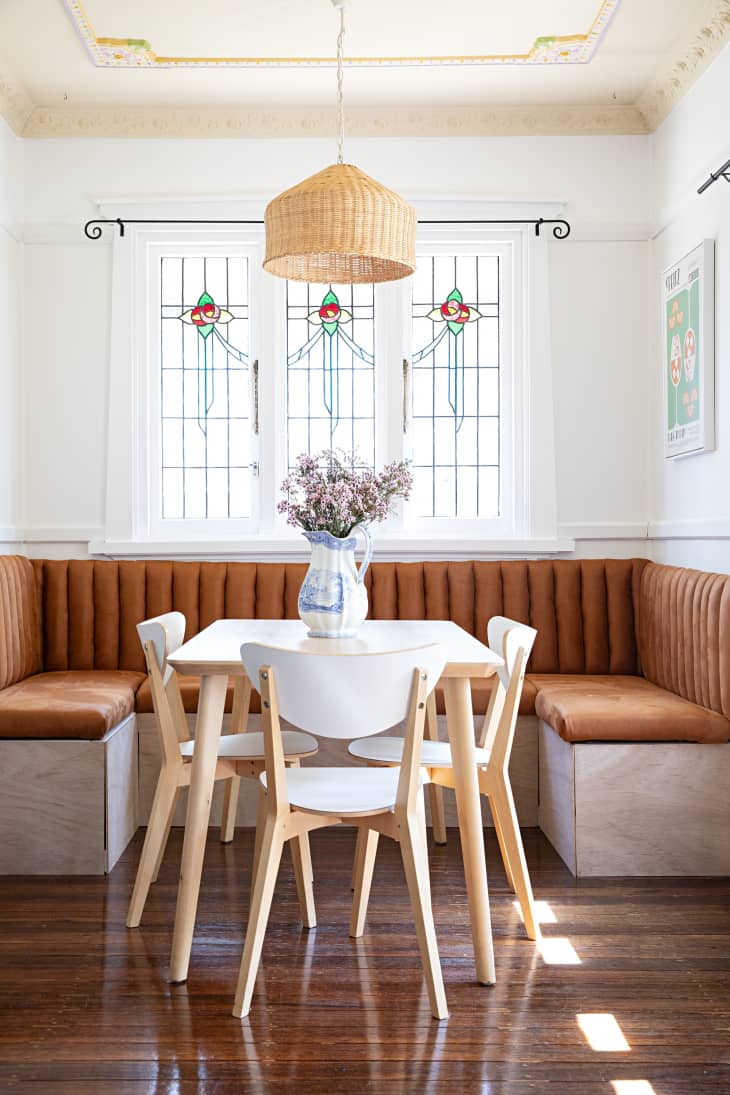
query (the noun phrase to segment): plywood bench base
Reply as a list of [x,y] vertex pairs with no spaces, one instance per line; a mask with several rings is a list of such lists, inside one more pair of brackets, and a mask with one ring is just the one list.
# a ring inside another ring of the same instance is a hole
[[730,876],[730,744],[657,743],[570,743],[563,740],[544,721],[539,723],[539,825],[575,876]]
[[137,747],[134,715],[128,717],[99,741],[61,740],[0,740],[0,874],[104,874],[111,870],[131,839],[137,827]]

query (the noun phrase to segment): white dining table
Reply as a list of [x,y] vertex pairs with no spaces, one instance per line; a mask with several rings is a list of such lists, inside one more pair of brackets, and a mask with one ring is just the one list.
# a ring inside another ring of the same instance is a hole
[[481,808],[475,756],[475,736],[469,679],[489,677],[503,661],[486,646],[453,622],[432,620],[365,620],[354,639],[311,639],[300,620],[218,620],[180,647],[168,660],[179,674],[201,676],[201,683],[170,967],[170,981],[177,983],[187,980],[214,783],[219,738],[221,734],[228,677],[245,675],[240,656],[240,646],[248,641],[312,653],[383,653],[440,642],[447,650],[447,662],[440,682],[444,692],[448,732],[452,753],[454,782],[477,979],[482,984],[494,984],[495,974]]

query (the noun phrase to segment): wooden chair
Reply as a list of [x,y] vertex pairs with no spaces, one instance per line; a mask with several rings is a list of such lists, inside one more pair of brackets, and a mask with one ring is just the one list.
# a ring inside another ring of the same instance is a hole
[[[310,654],[245,643],[240,653],[249,679],[259,681],[264,717],[266,768],[261,778],[260,857],[255,877],[233,1013],[237,1018],[248,1015],[283,845],[288,840],[318,828],[344,822],[358,826],[368,853],[381,833],[399,842],[412,906],[422,964],[433,1015],[440,1020],[448,1015],[431,907],[420,757],[427,698],[445,666],[445,651],[437,645],[384,654]],[[314,768],[285,770],[279,716],[321,736],[340,739],[379,731],[407,719],[407,729],[401,768]],[[353,904],[350,935],[362,935],[364,914]]]
[[[528,937],[536,941],[540,934],[529,875],[509,778],[508,770],[526,665],[537,631],[505,617],[493,617],[488,623],[488,645],[504,659],[478,740],[476,752],[480,793],[488,797],[509,885],[517,895]],[[403,738],[379,737],[355,741],[348,748],[352,755],[377,765],[400,764],[404,746]],[[440,787],[454,787],[450,746],[447,742],[424,740],[421,761],[440,796]],[[355,875],[360,862],[364,860],[365,879],[360,883],[368,891],[374,865],[374,849],[365,860],[365,850],[361,840],[356,851]],[[427,714],[431,739],[437,739],[435,696],[431,694]]]
[[[177,675],[166,659],[183,643],[186,624],[184,614],[172,612],[137,624],[137,631],[144,650],[161,747],[162,763],[126,922],[130,929],[139,925],[151,883],[156,881],[167,842],[180,789],[190,784],[194,742],[190,737]],[[226,843],[233,839],[240,777],[258,778],[264,767],[264,740],[262,732],[247,732],[251,685],[247,677],[236,678],[232,718],[233,728],[239,732],[220,736],[215,780],[227,780],[221,829],[221,842]],[[312,870],[307,838],[305,834],[292,848],[296,878],[303,914],[311,905]],[[298,767],[300,759],[318,752],[318,744],[311,735],[296,731],[285,731],[282,736],[285,764]],[[254,871],[258,851],[256,847],[254,854]]]

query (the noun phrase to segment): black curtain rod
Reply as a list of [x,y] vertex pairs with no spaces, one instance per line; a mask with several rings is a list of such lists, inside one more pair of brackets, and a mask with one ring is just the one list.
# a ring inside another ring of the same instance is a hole
[[[193,220],[183,218],[177,219],[139,219],[103,218],[88,221],[84,227],[85,236],[91,240],[97,240],[101,238],[103,230],[106,226],[115,225],[119,228],[119,236],[124,238],[126,225],[133,224],[166,225],[260,225],[264,223],[262,219],[252,220],[219,220],[215,219]],[[535,235],[539,237],[542,226],[552,226],[552,236],[557,239],[566,239],[571,231],[571,226],[566,219],[555,219],[535,218],[533,219],[496,219],[492,220],[476,219],[454,220],[423,220],[417,223],[422,224],[507,225],[534,225]]]
[[701,194],[720,178],[723,178],[730,183],[730,158],[715,172],[711,173],[709,177],[698,189],[697,193]]

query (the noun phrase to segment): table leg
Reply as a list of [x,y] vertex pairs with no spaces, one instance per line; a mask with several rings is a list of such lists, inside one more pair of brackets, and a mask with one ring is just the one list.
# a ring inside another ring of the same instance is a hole
[[203,675],[201,682],[190,787],[189,791],[170,967],[170,980],[174,983],[183,982],[187,979],[210,811],[215,779],[219,738],[221,733],[227,683],[227,676],[219,675]]
[[483,984],[492,984],[496,981],[480,798],[476,765],[473,715],[469,680],[465,678],[446,678],[441,679],[444,690],[448,731],[453,763],[453,773],[469,909],[476,965],[477,980]]

